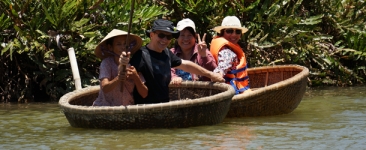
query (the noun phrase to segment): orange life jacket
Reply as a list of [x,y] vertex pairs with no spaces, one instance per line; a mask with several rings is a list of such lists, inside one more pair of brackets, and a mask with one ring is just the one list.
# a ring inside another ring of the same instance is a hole
[[210,51],[218,64],[218,55],[223,46],[225,46],[229,47],[232,51],[236,53],[237,57],[240,61],[241,62],[237,65],[235,70],[232,70],[228,71],[224,77],[226,81],[226,83],[231,84],[234,88],[237,94],[241,93],[250,88],[249,85],[249,77],[247,71],[247,63],[245,55],[243,51],[239,45],[237,44],[232,43],[226,40],[225,38],[221,37],[215,37],[211,42]]

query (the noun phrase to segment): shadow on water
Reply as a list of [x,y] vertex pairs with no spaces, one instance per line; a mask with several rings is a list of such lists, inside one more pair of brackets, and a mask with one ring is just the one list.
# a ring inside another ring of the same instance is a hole
[[70,126],[57,103],[5,104],[0,104],[0,149],[365,149],[366,145],[366,87],[350,87],[346,88],[326,87],[328,88],[309,89],[298,107],[294,112],[285,115],[261,117],[253,117],[225,119],[223,123],[212,126],[206,126],[178,129],[114,130],[86,129],[74,128]]

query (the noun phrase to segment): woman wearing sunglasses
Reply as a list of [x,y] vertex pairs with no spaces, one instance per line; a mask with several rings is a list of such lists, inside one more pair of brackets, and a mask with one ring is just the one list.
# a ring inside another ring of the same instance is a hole
[[241,25],[240,20],[235,16],[228,16],[223,19],[221,26],[216,26],[213,30],[219,34],[211,40],[211,52],[217,63],[217,68],[213,72],[222,74],[225,79],[225,82],[232,85],[236,91],[236,94],[240,94],[249,89],[249,78],[247,72],[247,63],[246,58],[244,52],[238,43],[238,42],[243,34],[249,30]]
[[146,35],[150,38],[150,42],[146,46],[142,46],[139,51],[134,54],[129,63],[136,68],[137,72],[141,73],[145,79],[145,84],[148,89],[148,93],[146,97],[142,97],[135,88],[133,93],[135,102],[135,104],[145,104],[154,103],[169,102],[169,86],[171,79],[171,68],[176,68],[195,74],[208,77],[212,80],[218,82],[225,82],[221,75],[205,69],[202,67],[190,61],[183,60],[172,53],[167,47],[171,41],[172,38],[175,37],[178,32],[174,27],[172,22],[164,19],[155,20],[151,30],[146,30]]
[[[199,34],[196,34],[195,24],[192,20],[187,18],[182,20],[178,22],[177,26],[177,30],[180,31],[177,38],[174,48],[170,49],[174,54],[182,59],[191,61],[197,64],[210,71],[213,71],[217,66],[217,65],[212,55],[208,49],[205,42],[205,38],[206,34],[202,37],[202,42]],[[184,80],[194,81],[198,80],[203,81],[212,81],[208,78],[203,76],[198,76],[194,74],[189,73],[179,69],[172,68],[171,71],[172,77],[171,84],[180,84]],[[196,44],[196,38],[199,41]]]

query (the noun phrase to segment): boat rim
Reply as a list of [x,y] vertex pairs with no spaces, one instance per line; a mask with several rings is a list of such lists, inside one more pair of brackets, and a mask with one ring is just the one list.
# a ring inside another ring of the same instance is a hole
[[91,106],[73,105],[69,103],[72,99],[85,95],[91,92],[95,92],[99,90],[101,86],[91,86],[78,90],[73,91],[66,94],[59,99],[59,104],[62,108],[63,112],[69,112],[85,114],[94,114],[98,113],[102,114],[109,113],[113,114],[114,113],[139,113],[159,111],[163,110],[167,110],[177,108],[182,108],[213,103],[229,99],[231,100],[235,93],[235,90],[229,85],[225,83],[210,82],[198,81],[185,81],[180,85],[170,85],[170,87],[178,87],[187,88],[191,87],[196,88],[204,88],[210,87],[210,90],[222,90],[221,92],[213,95],[198,98],[194,99],[186,99],[170,101],[170,102],[151,104],[142,104],[123,106]]
[[309,69],[305,67],[298,65],[275,65],[271,66],[267,66],[251,68],[249,69],[256,71],[271,69],[276,69],[280,70],[280,68],[286,68],[291,69],[295,68],[300,70],[302,71],[292,77],[281,81],[274,84],[259,88],[250,92],[245,92],[241,94],[235,95],[233,96],[232,101],[239,101],[242,99],[248,99],[248,98],[257,96],[269,91],[277,91],[289,85],[294,84],[301,80],[309,75]]

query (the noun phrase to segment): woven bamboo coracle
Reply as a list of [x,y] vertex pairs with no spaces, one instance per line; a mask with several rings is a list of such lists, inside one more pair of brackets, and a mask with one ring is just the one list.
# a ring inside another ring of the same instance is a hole
[[186,81],[179,86],[170,85],[170,95],[171,101],[166,103],[134,105],[124,106],[91,106],[94,100],[97,98],[100,87],[98,86],[93,86],[71,92],[66,94],[59,99],[59,104],[68,121],[72,127],[87,128],[120,129],[132,129],[155,128],[179,128],[206,125],[214,125],[222,122],[226,115],[230,107],[231,100],[235,93],[234,89],[231,86],[224,83],[198,82]]
[[234,96],[231,103],[231,107],[227,115],[228,118],[233,117],[240,117],[265,116],[285,114],[292,112],[298,106],[301,101],[306,90],[307,83],[308,79],[309,70],[305,67],[297,65],[281,65],[276,66],[272,66],[252,68],[248,68],[249,81],[250,87],[253,91],[245,91],[244,93],[240,94]]

